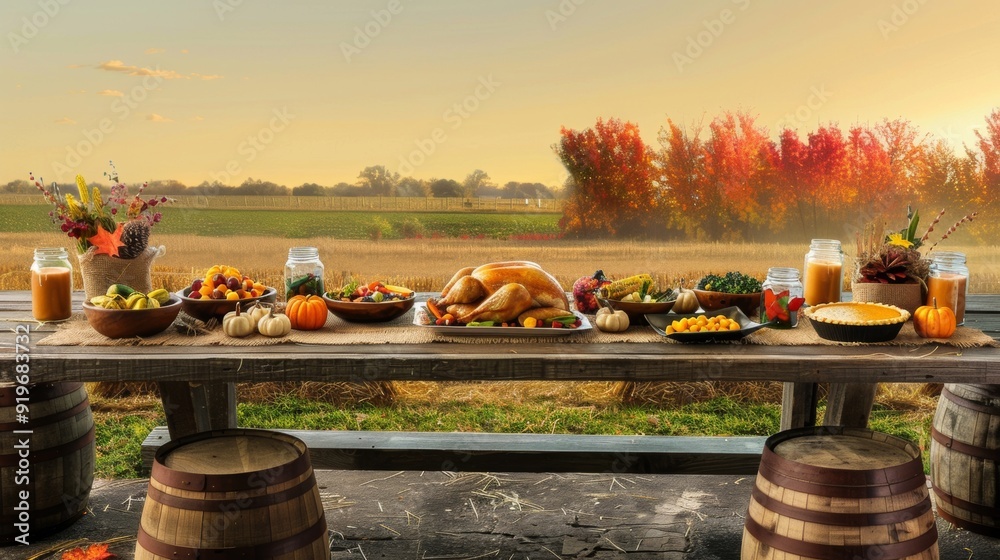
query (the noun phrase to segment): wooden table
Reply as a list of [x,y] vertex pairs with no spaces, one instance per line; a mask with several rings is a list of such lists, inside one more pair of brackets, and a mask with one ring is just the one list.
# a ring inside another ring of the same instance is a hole
[[[953,347],[932,345],[917,347],[870,346],[866,347],[642,344],[568,344],[555,340],[515,346],[441,343],[401,345],[278,345],[254,347],[151,347],[53,347],[34,344],[54,327],[31,322],[28,292],[0,292],[0,324],[8,334],[0,347],[0,382],[14,380],[14,331],[17,325],[31,325],[30,374],[32,383],[63,381],[155,381],[159,384],[170,435],[174,438],[195,432],[236,426],[234,382],[329,381],[333,382],[519,380],[612,381],[777,381],[785,383],[781,429],[816,423],[816,384],[831,383],[825,424],[866,425],[878,382],[1000,384],[1000,348],[957,349]],[[966,324],[1000,338],[1000,296],[970,296]]]

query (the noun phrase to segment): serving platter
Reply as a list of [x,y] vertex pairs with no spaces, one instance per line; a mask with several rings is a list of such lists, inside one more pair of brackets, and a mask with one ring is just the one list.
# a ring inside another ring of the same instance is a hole
[[571,313],[581,320],[580,326],[573,328],[562,328],[540,327],[530,328],[518,327],[502,327],[498,326],[486,327],[456,325],[448,326],[434,324],[433,316],[426,308],[424,303],[414,307],[414,315],[413,324],[418,327],[429,330],[436,334],[451,336],[477,336],[500,337],[551,337],[566,336],[591,330],[592,326],[586,316],[578,312]]
[[[770,325],[766,323],[759,323],[750,319],[736,305],[710,312],[682,314],[667,313],[663,314],[647,314],[646,319],[650,326],[660,335],[679,342],[690,343],[703,343],[739,340],[760,329]],[[710,317],[721,315],[737,322],[741,328],[734,331],[666,333],[666,329],[673,321],[700,316],[701,314]]]

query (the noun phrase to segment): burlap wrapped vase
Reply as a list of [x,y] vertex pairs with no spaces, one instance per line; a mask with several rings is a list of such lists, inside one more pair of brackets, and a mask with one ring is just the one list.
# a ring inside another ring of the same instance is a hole
[[152,263],[156,258],[165,254],[165,246],[151,247],[146,248],[140,255],[132,259],[124,259],[103,254],[95,254],[95,248],[91,247],[85,252],[78,255],[79,265],[84,285],[84,289],[87,299],[106,293],[108,287],[112,284],[124,284],[142,292],[152,291],[151,274]]
[[896,284],[866,283],[852,282],[853,301],[860,302],[874,302],[892,305],[907,310],[912,314],[922,305],[924,300],[921,285],[916,283],[910,284]]

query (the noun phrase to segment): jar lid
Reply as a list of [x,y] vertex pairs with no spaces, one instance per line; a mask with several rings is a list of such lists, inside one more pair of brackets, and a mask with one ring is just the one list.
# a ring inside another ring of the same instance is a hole
[[62,247],[44,247],[34,249],[34,259],[65,259],[69,257],[66,249]]
[[799,270],[797,268],[785,267],[769,267],[767,274],[768,278],[779,280],[783,280],[790,281],[799,280],[800,276]]
[[318,258],[318,248],[314,247],[291,247],[288,254],[289,258],[304,259],[314,259]]
[[841,251],[841,243],[839,240],[827,239],[812,239],[810,245],[810,249],[823,249],[834,250]]

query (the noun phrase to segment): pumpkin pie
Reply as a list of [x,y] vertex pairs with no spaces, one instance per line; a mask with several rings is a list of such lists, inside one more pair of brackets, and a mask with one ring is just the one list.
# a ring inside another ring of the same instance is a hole
[[898,307],[881,303],[843,302],[814,305],[810,307],[804,312],[813,321],[834,325],[857,326],[871,326],[901,324],[906,322],[910,316],[909,312]]

